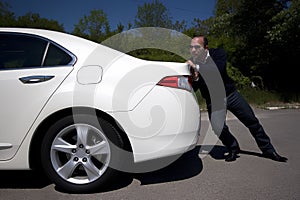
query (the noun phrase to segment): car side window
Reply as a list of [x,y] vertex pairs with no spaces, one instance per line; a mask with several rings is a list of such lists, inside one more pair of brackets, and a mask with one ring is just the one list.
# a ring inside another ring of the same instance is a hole
[[73,59],[72,57],[60,48],[52,44],[50,44],[48,50],[47,49],[47,54],[43,65],[46,66],[54,66],[67,65],[71,63]]
[[0,69],[18,69],[32,67],[40,67],[42,64],[43,56],[47,45],[47,41],[38,38],[25,35],[13,34],[0,34]]
[[9,33],[0,33],[0,70],[17,69],[29,68],[44,67],[62,66],[71,65],[74,63],[76,58],[73,55],[63,48],[57,45],[46,39],[27,34]]

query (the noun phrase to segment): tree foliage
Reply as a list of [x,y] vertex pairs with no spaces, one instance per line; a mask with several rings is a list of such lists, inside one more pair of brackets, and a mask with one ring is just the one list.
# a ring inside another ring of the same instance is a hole
[[58,23],[58,21],[54,20],[50,20],[46,18],[41,18],[39,14],[30,12],[26,14],[23,16],[16,17],[13,12],[10,11],[10,7],[8,3],[0,1],[0,26],[5,27],[19,27],[34,28],[38,28],[52,30],[64,32],[64,28],[63,25]]
[[0,0],[0,26],[15,26],[16,21],[15,18],[14,13],[10,12],[9,9],[9,4],[5,2],[1,2]]
[[16,22],[16,26],[19,27],[36,28],[47,29],[57,31],[64,32],[64,28],[62,24],[60,24],[55,20],[50,20],[45,18],[41,18],[39,14],[35,13],[28,13],[23,16],[18,17]]
[[110,32],[110,26],[107,17],[106,13],[102,10],[92,10],[88,16],[85,15],[84,17],[79,20],[78,24],[76,24],[74,29],[72,33],[75,35],[89,39],[93,41],[100,42],[104,40]]
[[[296,83],[295,78],[291,78],[284,77],[283,66],[289,71],[293,71],[291,63],[282,57],[288,57],[292,60],[291,49],[285,48],[298,41],[295,37],[298,37],[299,27],[296,21],[299,14],[299,0],[294,1],[282,0],[245,0],[237,1],[233,0],[229,1],[222,0],[218,0],[216,6],[215,15],[216,13],[215,22],[211,29],[211,35],[217,38],[217,40],[222,41],[225,48],[229,54],[229,61],[233,66],[238,68],[245,75],[249,77],[262,77],[265,86],[270,89],[282,90],[290,88],[292,82]],[[297,44],[296,49],[300,46]]]
[[292,1],[288,9],[285,9],[280,12],[271,19],[271,21],[274,25],[267,33],[267,37],[272,44],[276,43],[280,43],[282,45],[286,45],[290,47],[295,45],[296,42],[299,48],[300,39],[299,41],[300,35],[299,36],[300,30],[300,25],[299,27],[300,18],[300,0],[296,0]]
[[167,8],[160,1],[156,0],[154,2],[150,3],[146,3],[142,6],[138,6],[138,10],[136,15],[135,17],[134,24],[136,28],[143,27],[155,27],[172,28],[172,18]]
[[272,48],[271,51],[271,65],[272,69],[267,70],[273,72],[273,79],[269,80],[268,76],[264,78],[269,81],[273,84],[276,84],[279,89],[292,92],[300,90],[298,86],[300,83],[298,76],[298,68],[297,64],[300,53],[300,28],[299,24],[300,18],[300,0],[292,0],[287,9],[283,9],[275,15],[271,20],[271,22],[273,25],[270,30],[267,31],[266,38]]

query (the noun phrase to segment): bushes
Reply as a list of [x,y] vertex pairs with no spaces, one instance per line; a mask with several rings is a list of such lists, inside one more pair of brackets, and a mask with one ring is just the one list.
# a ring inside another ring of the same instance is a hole
[[249,77],[244,76],[239,70],[240,69],[238,69],[234,67],[229,63],[227,63],[227,71],[229,76],[234,80],[235,84],[238,89],[249,88],[251,86],[251,82],[252,82]]

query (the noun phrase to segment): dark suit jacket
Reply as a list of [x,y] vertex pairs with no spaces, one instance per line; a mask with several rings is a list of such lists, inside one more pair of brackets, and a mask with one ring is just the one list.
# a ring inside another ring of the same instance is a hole
[[[207,62],[211,61],[211,63],[205,64],[194,62],[195,64],[199,64],[200,68],[199,73],[200,71],[200,77],[198,81],[194,81],[193,84],[193,88],[195,92],[199,88],[202,95],[204,99],[205,98],[207,103],[210,103],[210,96],[209,92],[207,85],[213,86],[209,88],[214,91],[219,90],[221,90],[220,91],[225,89],[226,96],[227,96],[236,90],[234,83],[234,81],[228,76],[226,68],[226,52],[221,48],[211,48],[210,50],[209,48],[209,53],[212,60],[208,60]],[[223,83],[223,86],[219,85]],[[222,79],[221,81],[219,80]]]

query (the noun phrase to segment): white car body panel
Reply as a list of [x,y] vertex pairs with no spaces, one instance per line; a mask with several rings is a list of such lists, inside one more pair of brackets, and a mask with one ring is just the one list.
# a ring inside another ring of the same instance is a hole
[[[6,160],[11,158],[15,154],[26,134],[35,120],[39,113],[47,102],[50,97],[63,81],[68,74],[73,70],[69,67],[61,67],[59,68],[29,69],[23,70],[9,70],[0,72],[0,82],[1,100],[0,125],[1,129],[0,136],[1,140],[0,143],[7,143],[12,145],[13,147],[1,150],[0,160]],[[36,76],[45,76],[50,75],[55,77],[50,80],[36,84],[24,84],[18,78],[30,76]]]
[[[13,91],[24,97],[26,108],[18,101],[19,97],[14,96],[2,85],[2,81],[10,77],[16,78],[22,76],[22,70],[8,71],[0,71],[0,92],[6,91],[5,104],[11,103],[15,106],[11,112],[12,107],[7,106],[4,112],[0,112],[1,126],[0,138],[0,144],[13,143],[16,153],[4,153],[0,148],[0,169],[29,169],[29,150],[32,138],[39,124],[49,116],[57,111],[72,107],[83,107],[97,109],[106,113],[113,117],[126,133],[132,146],[135,162],[139,162],[181,153],[188,151],[197,144],[200,127],[200,110],[193,93],[180,89],[169,88],[155,85],[164,77],[178,75],[189,75],[189,71],[184,63],[146,61],[132,57],[104,46],[71,35],[49,31],[32,29],[1,28],[0,31],[19,32],[40,35],[64,47],[77,57],[77,61],[73,67],[41,68],[33,69],[34,73],[29,73],[29,70],[24,70],[29,75],[37,74],[41,76],[44,71],[55,75],[55,82],[44,89],[35,84],[35,90],[29,91],[15,85],[11,85]],[[39,105],[34,112],[32,106],[37,104],[29,101],[34,97],[39,99]],[[9,132],[9,128],[13,128],[13,136],[4,133]],[[17,121],[17,126],[11,123],[12,119]],[[16,116],[17,112],[23,115]],[[41,91],[46,90],[46,95]],[[1,99],[1,110],[3,104]]]
[[[117,112],[113,114],[128,135],[133,147],[135,162],[138,162],[180,153],[185,152],[195,147],[197,143],[200,126],[200,113],[198,107],[198,103],[191,96],[192,94],[184,90],[181,90],[158,86],[155,86],[151,92],[147,95],[133,111],[127,112]],[[191,118],[199,119],[196,124]],[[156,95],[160,93],[160,97]],[[190,143],[190,146],[185,145]]]

